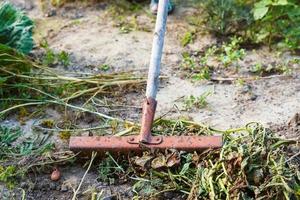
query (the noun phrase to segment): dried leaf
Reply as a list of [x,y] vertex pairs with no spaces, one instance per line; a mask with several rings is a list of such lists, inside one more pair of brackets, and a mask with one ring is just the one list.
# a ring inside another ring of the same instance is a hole
[[167,165],[166,161],[166,157],[163,155],[159,155],[159,156],[152,160],[151,165],[152,168],[154,169],[163,168],[161,167],[166,167]]
[[171,153],[172,154],[167,155],[167,161],[166,163],[167,167],[171,167],[179,165],[181,160],[180,157],[179,152],[175,151]]
[[145,154],[141,157],[136,157],[134,160],[135,165],[139,166],[144,169],[148,167],[146,166],[149,166],[149,164],[154,157],[154,156],[146,154]]

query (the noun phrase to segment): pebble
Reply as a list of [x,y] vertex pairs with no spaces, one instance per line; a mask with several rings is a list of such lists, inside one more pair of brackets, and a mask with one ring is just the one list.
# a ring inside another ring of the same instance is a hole
[[68,190],[68,189],[67,185],[64,185],[64,183],[61,187],[60,191],[65,192],[69,191]]
[[258,96],[254,94],[252,95],[251,95],[250,99],[251,101],[255,101],[256,100]]
[[52,173],[50,178],[51,178],[52,181],[58,181],[59,180],[61,176],[61,172],[56,168],[55,168]]
[[56,184],[53,182],[52,181],[49,185],[51,190],[56,190]]
[[251,88],[251,86],[250,85],[247,85],[243,86],[241,93],[244,94],[250,92]]

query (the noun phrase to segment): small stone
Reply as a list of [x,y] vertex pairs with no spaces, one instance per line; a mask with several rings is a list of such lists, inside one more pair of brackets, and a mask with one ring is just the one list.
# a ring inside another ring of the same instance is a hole
[[65,192],[69,191],[68,190],[68,189],[67,185],[64,185],[64,183],[61,187],[60,191]]
[[116,198],[116,196],[115,195],[111,195],[111,196],[104,197],[103,200],[112,200]]
[[27,188],[28,184],[25,182],[21,182],[20,187],[24,189],[25,188]]
[[252,95],[251,95],[250,99],[251,101],[255,101],[256,100],[258,96],[254,94]]
[[51,190],[56,190],[56,184],[53,182],[52,181],[49,185]]
[[134,196],[133,192],[130,190],[126,192],[126,195],[131,198]]
[[48,11],[47,12],[45,15],[45,17],[51,17],[56,16],[57,13],[55,9],[52,9]]
[[241,93],[244,94],[250,92],[251,88],[251,86],[250,85],[247,85],[243,86]]
[[62,190],[61,189],[61,188],[58,184],[56,187],[57,192],[58,191]]
[[51,175],[51,177],[50,177],[52,181],[58,181],[60,179],[61,175],[60,171],[56,168],[55,168]]

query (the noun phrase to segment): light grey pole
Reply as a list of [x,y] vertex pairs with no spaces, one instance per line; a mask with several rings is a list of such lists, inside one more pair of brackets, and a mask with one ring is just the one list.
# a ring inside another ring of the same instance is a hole
[[166,25],[168,12],[168,0],[159,0],[158,7],[157,17],[156,19],[155,30],[152,47],[151,57],[148,75],[148,78],[146,92],[146,96],[147,98],[152,97],[150,98],[156,99],[157,92],[158,88],[159,77],[160,73],[160,69],[162,53],[164,41],[164,37],[166,29]]

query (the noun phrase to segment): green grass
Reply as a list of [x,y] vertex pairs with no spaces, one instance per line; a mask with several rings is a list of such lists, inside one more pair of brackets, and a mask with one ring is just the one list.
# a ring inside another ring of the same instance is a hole
[[45,54],[42,59],[42,64],[46,66],[53,66],[59,64],[60,64],[66,67],[70,65],[70,61],[69,54],[65,51],[61,51],[57,53],[55,53],[53,49],[50,48],[47,41],[45,41],[41,43],[41,47],[45,50]]
[[[298,166],[290,161],[289,148],[295,148],[296,141],[280,139],[275,136],[275,134],[258,123],[249,123],[244,127],[223,131],[213,129],[194,123],[180,120],[176,122],[166,120],[154,126],[154,129],[164,131],[172,129],[178,131],[186,130],[187,134],[191,134],[188,130],[192,127],[206,135],[215,134],[223,134],[223,148],[214,150],[209,149],[203,152],[195,153],[177,152],[173,150],[162,152],[149,151],[138,157],[129,157],[126,165],[120,164],[124,162],[125,157],[116,157],[113,162],[119,164],[112,164],[109,166],[123,166],[124,174],[117,176],[130,178],[134,182],[133,189],[137,198],[162,198],[164,193],[170,191],[174,193],[180,193],[189,199],[258,199],[263,198],[286,199],[286,200],[299,198],[299,189],[300,179]],[[177,156],[176,159],[179,159],[179,163],[172,165],[168,165],[169,160],[174,158],[174,152]],[[162,129],[156,129],[158,126],[162,126]]]
[[211,95],[211,92],[206,92],[202,94],[201,95],[196,97],[193,95],[191,95],[185,98],[184,100],[184,104],[185,110],[191,110],[196,108],[197,109],[205,108],[208,104],[207,99],[207,97]]

